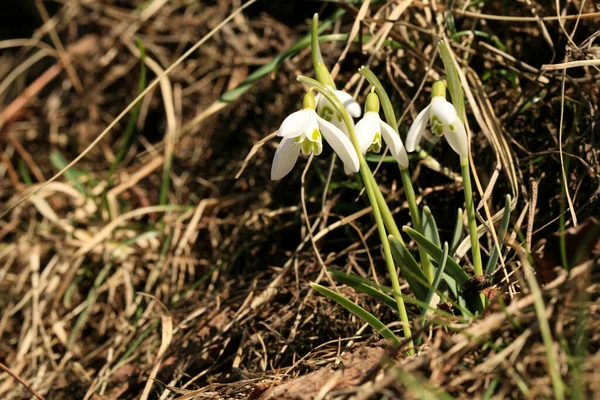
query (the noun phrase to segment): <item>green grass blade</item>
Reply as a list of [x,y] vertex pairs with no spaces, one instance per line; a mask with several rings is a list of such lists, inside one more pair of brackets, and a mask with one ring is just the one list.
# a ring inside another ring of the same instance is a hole
[[392,255],[396,263],[399,267],[403,276],[407,281],[413,293],[417,299],[422,300],[426,298],[428,291],[427,287],[424,284],[428,282],[428,281],[423,272],[414,258],[410,253],[404,244],[394,237],[390,235],[388,239],[391,247]]
[[488,262],[485,269],[485,273],[488,274],[492,273],[495,269],[502,249],[502,245],[505,236],[507,232],[510,220],[511,210],[510,208],[511,196],[507,194],[505,202],[504,213],[497,234],[499,244],[499,248],[494,244],[493,248],[490,255]]
[[397,304],[395,300],[390,296],[384,293],[365,283],[354,280],[355,276],[347,275],[342,273],[343,275],[336,274],[337,271],[330,271],[330,273],[335,280],[346,285],[351,287],[357,292],[366,294],[383,304],[391,308],[392,310],[397,312]]
[[386,294],[392,294],[393,290],[391,287],[383,285],[378,284],[366,278],[361,277],[357,275],[347,274],[341,271],[335,270],[328,270],[333,279],[337,280],[341,283],[346,284],[350,286],[355,283],[365,285],[382,292]]
[[[311,42],[311,36],[310,33],[275,57],[269,62],[256,70],[252,73],[241,83],[235,88],[224,93],[219,100],[222,102],[230,102],[235,100],[252,87],[253,84],[258,80],[274,71],[284,60],[304,49],[310,46]],[[325,20],[319,25],[318,32],[321,33],[346,12],[340,9],[333,14],[332,16]],[[330,41],[334,38],[338,40],[347,40],[348,34],[342,35],[329,35],[320,37],[318,42],[323,42]]]
[[18,162],[18,169],[21,177],[23,181],[27,186],[32,185],[33,182],[30,174],[27,165],[23,159],[19,159]]
[[424,206],[423,209],[422,216],[423,232],[424,236],[439,247],[441,247],[441,242],[437,226],[435,219],[430,210],[428,206]]
[[[363,291],[362,290],[365,286],[380,293],[387,294],[392,294],[392,288],[384,285],[379,285],[369,280],[356,275],[347,274],[341,271],[330,270],[333,279],[341,283],[348,285],[358,292],[364,293],[370,295],[371,292]],[[403,300],[407,303],[412,304],[423,309],[429,310],[436,314],[448,319],[455,320],[457,317],[449,313],[442,310],[429,307],[425,302],[402,294]],[[472,314],[467,310],[462,310],[461,306],[449,299],[446,300],[458,309],[460,309],[467,318],[471,318]],[[393,297],[387,296],[394,304],[388,304],[388,300],[386,299],[384,304],[388,305],[395,311],[397,311]]]
[[[403,231],[420,246],[424,248],[427,253],[435,260],[440,260],[443,255],[443,250],[425,237],[410,227],[405,226]],[[469,277],[451,256],[447,256],[447,264],[446,268],[448,275],[461,284],[466,281]]]
[[557,400],[561,400],[565,399],[565,386],[561,376],[559,361],[556,357],[554,342],[552,335],[552,331],[547,316],[542,291],[538,283],[532,267],[529,262],[525,253],[520,253],[519,257],[523,266],[524,274],[533,298],[537,318],[539,327],[546,353],[546,359],[548,364],[548,368],[554,392],[554,396]]
[[[436,274],[433,281],[430,289],[427,295],[425,302],[431,308],[431,303],[433,296],[436,292],[439,285],[441,281],[447,264],[449,248],[446,241],[444,244],[442,257],[438,261],[439,266],[437,269]],[[427,310],[423,308],[421,316],[422,314],[423,318],[426,314]]]
[[[64,175],[75,188],[81,193],[87,196],[87,192],[85,188],[82,183],[78,180],[78,176],[83,175],[83,173],[75,168],[72,168],[65,171]],[[52,163],[56,169],[61,170],[68,164],[66,160],[60,152],[55,150],[50,153],[49,159]]]
[[329,299],[334,301],[343,307],[362,320],[366,322],[382,336],[387,339],[393,342],[394,345],[400,345],[401,343],[400,339],[384,324],[377,318],[363,308],[341,295],[327,288],[313,282],[309,283],[313,289]]
[[457,213],[457,217],[455,226],[450,246],[450,254],[454,254],[462,238],[463,230],[463,209],[459,208]]
[[[134,134],[136,131],[135,127],[141,109],[142,101],[140,100],[132,110],[127,123],[126,128],[123,134],[121,143],[114,160],[109,169],[107,180],[110,187],[112,178],[121,161],[122,161],[133,142]],[[137,96],[145,90],[147,82],[147,73],[145,63],[145,50],[140,40],[137,40],[136,42],[140,51],[140,77],[138,81]]]

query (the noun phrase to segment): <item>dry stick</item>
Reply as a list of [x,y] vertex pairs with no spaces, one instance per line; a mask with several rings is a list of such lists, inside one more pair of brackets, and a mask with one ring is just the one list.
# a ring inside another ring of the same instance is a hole
[[337,292],[337,288],[334,281],[329,273],[321,256],[318,248],[314,239],[313,232],[311,228],[310,220],[308,214],[306,205],[305,194],[305,185],[306,175],[314,157],[314,153],[311,153],[301,177],[301,201],[303,213],[311,243],[316,256],[322,270],[326,276],[329,282]]
[[361,6],[356,16],[352,27],[348,37],[347,43],[341,54],[338,59],[331,72],[332,79],[335,79],[341,68],[341,64],[345,58],[357,34],[358,34],[364,18],[369,9],[370,4],[370,0],[365,0]]
[[528,221],[526,239],[526,249],[528,253],[531,252],[533,227],[535,215],[536,206],[538,198],[538,182],[531,178],[531,197],[529,201],[530,203],[530,208],[529,210]]
[[[562,21],[582,19],[593,19],[600,18],[600,12],[593,12],[584,14],[559,16],[539,17],[528,17],[506,16],[473,12],[456,9],[451,9],[450,12],[467,17],[507,22],[538,22],[541,18],[541,21]],[[414,5],[420,8],[430,8],[432,4],[419,1],[414,1]],[[447,7],[443,5],[437,5],[436,7],[438,11],[447,11]]]
[[23,380],[16,374],[10,369],[7,366],[0,362],[0,369],[4,370],[6,373],[16,380],[23,386],[33,395],[40,400],[45,400],[45,398],[39,394],[32,388]]
[[[158,76],[163,76],[160,81],[160,87],[164,105],[167,124],[167,129],[165,135],[164,161],[163,170],[163,182],[169,178],[168,175],[171,169],[175,143],[175,136],[177,129],[177,120],[176,120],[172,86],[170,81],[159,64],[151,58],[146,55],[143,62]],[[135,56],[141,58],[141,51],[131,42],[130,38],[123,38],[122,41]],[[161,188],[161,203],[167,199],[162,198],[163,194]]]
[[561,167],[561,171],[563,180],[563,184],[566,197],[574,226],[578,226],[578,221],[574,207],[569,190],[567,177],[564,162],[562,137],[563,133],[564,113],[565,90],[566,72],[566,68],[563,69],[561,88],[561,108],[559,128],[559,152]]
[[[577,20],[576,19],[575,25],[571,34],[568,33],[564,24],[560,19],[559,21],[559,25],[561,29],[564,33],[571,45],[584,57],[589,60],[587,54],[581,50],[581,48],[574,42],[573,38],[578,27],[580,20],[585,2],[584,0],[581,4]],[[559,0],[556,0],[556,10],[557,16],[559,15],[560,5]],[[596,70],[600,72],[599,68],[593,65],[592,65]],[[563,7],[563,12],[566,11],[566,5],[564,9]]]
[[[48,33],[53,43],[57,50],[59,57],[69,76],[75,89],[79,94],[83,94],[84,90],[75,70],[72,65],[65,49],[55,30],[55,25],[48,30]],[[43,0],[36,0],[36,7],[45,24],[50,21],[50,17],[42,1]]]
[[[0,113],[0,128],[13,121],[21,110],[51,81],[62,71],[63,67],[59,61],[47,70],[33,82],[14,100],[3,110]],[[83,55],[96,48],[95,44],[97,40],[96,35],[86,35],[67,48],[70,56]],[[0,217],[5,216],[6,211]]]
[[[35,190],[30,192],[26,196],[9,207],[0,214],[0,219],[7,215],[10,210],[26,201],[33,195],[49,183],[54,181],[82,159],[106,136],[119,121],[125,117],[145,95],[155,88],[164,77],[168,75],[186,59],[196,51],[201,46],[228,23],[232,19],[238,14],[258,0],[250,0],[242,5],[200,40],[186,52],[153,81],[108,125],[104,131],[100,133],[96,139],[80,154],[66,166],[41,186]],[[3,120],[0,117],[0,125]]]
[[9,133],[7,136],[7,138],[10,143],[16,150],[38,180],[40,182],[44,182],[45,178],[42,173],[40,169],[35,162],[32,157],[14,135]]

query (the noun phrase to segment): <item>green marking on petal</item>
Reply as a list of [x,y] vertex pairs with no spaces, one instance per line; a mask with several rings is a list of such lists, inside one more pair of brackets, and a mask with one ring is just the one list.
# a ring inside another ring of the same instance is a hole
[[320,154],[322,149],[320,147],[318,142],[312,142],[312,151],[315,155],[319,155]]
[[303,142],[304,140],[304,135],[299,135],[301,136],[297,136],[294,140],[295,143],[299,143],[298,144]]
[[312,150],[312,142],[310,141],[304,141],[302,144],[302,153],[306,156],[310,154]]
[[316,127],[313,131],[311,136],[312,136],[311,140],[313,141],[317,141],[319,139],[320,135],[320,133],[318,129]]
[[370,146],[366,151],[378,153],[381,151],[382,145],[382,140],[380,132],[376,132],[376,133],[373,140],[371,145]]
[[324,106],[322,109],[320,117],[326,120],[326,121],[331,122],[333,114],[335,113],[333,109],[332,108],[328,106]]

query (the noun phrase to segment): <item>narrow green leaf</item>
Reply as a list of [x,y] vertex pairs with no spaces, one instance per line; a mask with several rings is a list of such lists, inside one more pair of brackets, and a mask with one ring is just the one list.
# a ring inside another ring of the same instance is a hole
[[495,269],[502,249],[502,244],[507,231],[510,220],[511,211],[510,207],[511,197],[510,195],[506,195],[505,205],[504,209],[504,213],[497,234],[499,244],[499,248],[494,244],[493,248],[490,255],[488,262],[485,269],[485,273],[488,274],[492,273]]
[[407,281],[412,291],[416,298],[423,301],[427,297],[428,290],[426,286],[427,280],[423,272],[414,258],[410,253],[404,244],[394,237],[390,235],[388,239],[391,246],[392,255],[396,263],[399,267],[403,276]]
[[[347,274],[341,271],[330,270],[333,279],[351,287],[358,292],[370,295],[371,291],[364,291],[362,290],[365,286],[377,292],[385,294],[389,294],[393,293],[392,288],[384,285],[379,285],[367,279],[354,275]],[[401,295],[405,302],[430,311],[443,317],[455,320],[457,317],[449,313],[442,310],[429,307],[425,302],[406,295]],[[388,295],[384,303],[396,312],[397,312],[396,304],[393,298]],[[460,305],[455,304],[450,298],[446,300],[459,309],[460,309]],[[464,315],[471,319],[472,314],[467,310]],[[391,299],[392,303],[387,300],[387,298]],[[373,298],[378,299],[376,294]],[[382,296],[381,300],[384,301]]]
[[309,284],[314,290],[326,297],[334,301],[362,320],[366,322],[382,336],[387,339],[392,341],[394,345],[400,345],[401,343],[400,339],[382,322],[372,314],[355,303],[346,298],[340,294],[333,291],[316,283],[312,282]]
[[[431,303],[434,294],[435,294],[440,283],[446,267],[448,258],[448,254],[449,250],[447,242],[444,243],[444,244],[442,257],[438,261],[438,268],[430,289],[428,293],[425,301],[428,306],[431,307]],[[427,311],[426,309],[423,309],[421,315],[424,317]]]
[[423,233],[425,237],[436,245],[436,246],[441,247],[441,242],[437,226],[435,219],[430,210],[428,206],[424,206],[422,215]]
[[354,283],[359,283],[370,287],[378,290],[386,294],[392,294],[394,290],[390,287],[385,285],[381,285],[374,282],[369,279],[357,275],[351,274],[347,274],[342,271],[336,270],[329,270],[330,273],[333,279],[337,280],[341,283],[345,284],[350,285]]
[[[346,274],[340,271],[330,271],[332,278],[336,281],[351,287],[357,292],[366,294],[378,301],[390,307],[393,311],[397,312],[397,304],[394,298],[377,289],[370,284],[377,285],[368,280],[358,276]],[[391,293],[392,289],[388,287],[389,293]]]
[[[78,180],[78,176],[83,175],[80,171],[74,168],[66,170],[64,174],[67,179],[82,194],[87,195],[86,190],[82,183]],[[55,150],[50,153],[49,159],[52,163],[56,169],[60,171],[68,164],[66,160],[62,154],[59,151]]]
[[[253,83],[272,72],[286,59],[311,45],[311,34],[308,34],[287,49],[259,68],[252,73],[240,84],[235,88],[224,93],[219,100],[222,102],[232,102],[252,87]],[[344,14],[345,10],[340,9],[319,25],[318,32],[321,33]],[[347,40],[348,35],[331,35],[318,38],[320,42],[338,40]]]
[[457,213],[457,217],[455,226],[450,246],[450,254],[454,254],[462,238],[463,230],[463,212],[461,208],[459,208]]
[[[443,250],[438,246],[437,246],[425,237],[410,227],[405,226],[403,230],[420,246],[422,246],[429,255],[435,260],[440,260],[443,254]],[[446,267],[448,275],[461,284],[466,281],[469,277],[452,257],[448,256],[447,265]]]
[[459,117],[464,121],[464,96],[458,72],[451,55],[451,49],[443,39],[439,43],[439,52],[447,75],[448,87],[451,96],[452,102],[456,109]]
[[[113,175],[132,144],[137,129],[135,129],[142,103],[141,99],[135,106],[131,112],[124,132],[122,136],[121,143],[113,161],[109,169],[107,181],[110,187]],[[147,72],[145,64],[145,49],[141,41],[137,39],[136,43],[140,52],[140,77],[138,81],[137,96],[145,90],[147,82]]]
[[22,179],[26,185],[32,185],[33,182],[27,165],[23,159],[19,159],[18,162],[18,168]]

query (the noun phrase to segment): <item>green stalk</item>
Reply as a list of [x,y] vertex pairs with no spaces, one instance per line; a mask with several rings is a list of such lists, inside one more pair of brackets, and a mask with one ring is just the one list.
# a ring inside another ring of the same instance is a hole
[[[466,209],[471,243],[471,248],[475,275],[482,275],[483,271],[479,241],[477,233],[477,224],[474,207],[469,165],[469,161],[468,157],[461,157],[460,160]],[[447,74],[447,86],[451,96],[452,102],[463,125],[466,119],[464,100],[464,95],[457,67],[454,62],[451,51],[448,45],[442,40],[439,44],[438,48]],[[486,304],[485,297],[481,294],[482,304]]]
[[313,17],[312,24],[312,28],[311,43],[313,66],[315,70],[315,75],[317,80],[325,86],[330,87],[334,89],[336,88],[335,84],[327,68],[324,63],[320,49],[319,45],[318,26],[318,14],[315,13]]
[[[372,71],[367,67],[361,67],[359,71],[369,82],[374,88],[379,97],[381,106],[383,110],[387,123],[400,135],[397,126],[397,122],[391,101],[382,84]],[[411,219],[415,228],[419,233],[424,234],[419,211],[416,201],[415,193],[408,169],[404,169],[399,165],[401,175],[407,201],[408,202]],[[419,251],[421,260],[422,268],[429,282],[432,283],[434,278],[433,266],[431,262],[428,254],[419,247]]]
[[392,214],[377,184],[372,174],[370,174],[371,182],[372,186],[373,186],[378,206],[382,215],[383,220],[386,227],[389,233],[401,242],[404,243],[403,239],[399,230]]
[[473,195],[470,174],[469,161],[467,157],[461,157],[460,159],[462,178],[463,176],[463,186],[468,222],[469,234],[470,232],[471,248],[475,275],[482,275],[483,271],[479,241],[477,231],[477,225],[473,201]]
[[[424,231],[421,219],[419,214],[419,210],[416,202],[416,198],[409,171],[406,169],[400,168],[401,175],[406,197],[408,200],[409,209],[412,221],[415,228],[419,233],[424,234]],[[432,283],[434,278],[434,270],[428,254],[419,245],[419,252],[423,271],[429,282]]]
[[[386,231],[383,218],[379,206],[374,183],[374,178],[360,150],[360,146],[355,133],[352,121],[343,106],[331,90],[317,81],[307,77],[299,76],[297,80],[310,86],[315,90],[322,94],[333,106],[342,117],[348,130],[351,141],[359,158],[360,166],[360,171],[369,201],[372,207],[374,217],[383,248],[384,256],[392,284],[394,298],[396,301],[405,337],[407,339],[412,337],[410,326],[406,309],[402,296],[398,277]],[[411,340],[408,347],[411,354],[414,352],[414,346]]]

